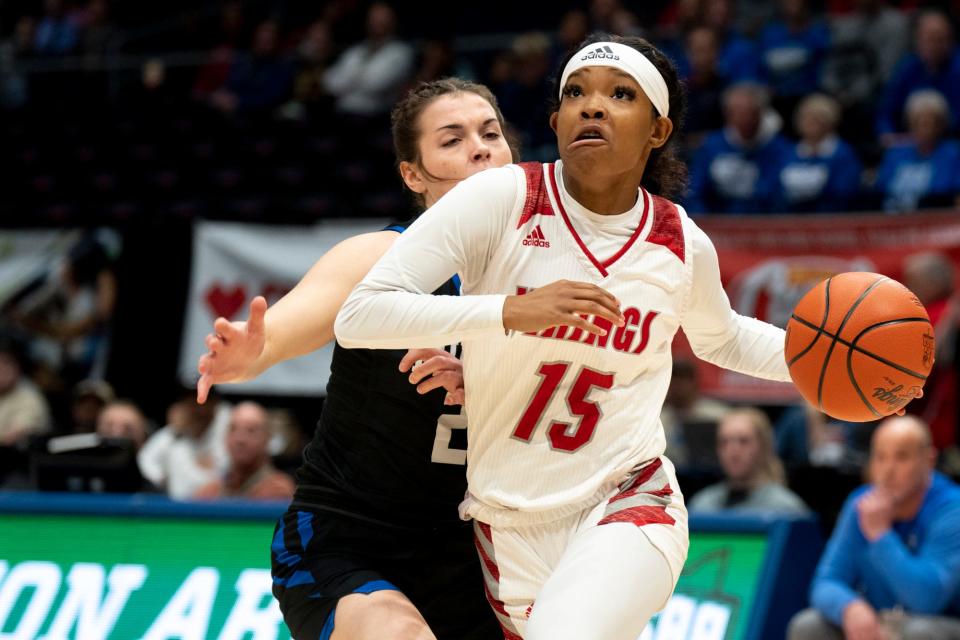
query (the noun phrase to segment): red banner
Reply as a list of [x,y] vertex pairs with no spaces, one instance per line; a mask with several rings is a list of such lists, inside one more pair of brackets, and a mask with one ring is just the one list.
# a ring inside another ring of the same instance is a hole
[[[960,266],[960,211],[905,215],[783,216],[719,216],[699,218],[696,223],[710,236],[718,252],[722,280],[733,306],[740,314],[758,318],[784,328],[794,307],[803,295],[819,282],[835,274],[850,271],[873,271],[901,281],[904,259],[911,254],[934,251],[948,255],[956,268]],[[791,385],[768,382],[721,369],[701,362],[700,376],[703,393],[735,401],[778,403],[794,402],[798,397]],[[678,355],[691,353],[684,337],[678,336],[674,349]]]

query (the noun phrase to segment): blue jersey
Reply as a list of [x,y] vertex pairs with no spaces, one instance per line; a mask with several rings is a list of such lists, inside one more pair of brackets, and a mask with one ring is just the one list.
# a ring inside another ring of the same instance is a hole
[[733,136],[725,129],[710,135],[695,153],[691,169],[689,195],[684,205],[689,213],[765,213],[775,210],[778,188],[779,168],[786,153],[789,149],[789,144],[780,134],[774,134],[755,146],[746,147],[734,141]]
[[[459,406],[444,406],[445,392],[441,387],[421,396],[408,380],[408,374],[399,372],[399,363],[407,350],[346,349],[337,344],[334,349],[326,398],[314,437],[304,450],[303,463],[297,474],[298,485],[293,505],[300,509],[338,512],[377,522],[416,528],[459,523],[458,506],[466,492],[466,425]],[[436,295],[459,295],[459,278],[455,276],[435,291]],[[402,232],[407,225],[393,225],[386,229]]]
[[860,188],[861,163],[850,145],[835,136],[823,143],[816,153],[803,143],[796,144],[786,152],[779,174],[779,185],[778,210],[789,212],[841,212],[849,209]]
[[809,24],[804,30],[793,32],[785,22],[773,22],[764,28],[760,36],[760,49],[765,79],[776,96],[800,96],[814,92],[819,88],[823,63],[830,41],[829,29],[822,23],[817,22]]
[[862,487],[851,494],[843,508],[835,529],[817,568],[811,590],[811,604],[836,625],[841,623],[843,610],[854,600],[862,597],[875,609],[889,609],[899,605],[911,613],[934,615],[960,615],[960,488],[940,473],[935,473],[919,512],[912,520],[894,523],[893,528],[872,543],[867,540],[860,529],[855,503],[870,487]]
[[923,205],[926,198],[928,204],[935,206],[949,205],[953,199],[960,191],[960,143],[953,141],[943,141],[931,154],[922,155],[914,143],[890,147],[885,154],[877,176],[876,189],[884,196],[884,208],[889,211],[900,211],[913,209]]

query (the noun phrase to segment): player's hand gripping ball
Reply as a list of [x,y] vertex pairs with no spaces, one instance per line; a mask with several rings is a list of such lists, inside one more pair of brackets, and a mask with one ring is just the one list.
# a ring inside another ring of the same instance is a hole
[[786,328],[785,355],[791,377],[804,399],[816,408],[837,419],[860,422],[874,420],[895,413],[920,393],[934,362],[934,332],[925,309],[917,297],[899,282],[875,273],[851,272],[834,276],[817,285],[802,298],[795,308]]

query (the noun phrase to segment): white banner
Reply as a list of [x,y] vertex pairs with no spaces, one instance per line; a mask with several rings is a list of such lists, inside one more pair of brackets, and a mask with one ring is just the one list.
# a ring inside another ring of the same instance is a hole
[[[246,320],[250,301],[257,295],[263,295],[271,305],[289,291],[321,256],[336,244],[347,237],[380,229],[387,223],[379,220],[345,221],[326,221],[313,227],[282,227],[236,223],[198,222],[194,227],[192,270],[180,355],[179,378],[185,385],[194,385],[197,378],[196,363],[205,350],[204,341],[218,315],[233,320]],[[240,385],[225,385],[217,388],[223,393],[243,393],[289,395],[317,395],[325,393],[333,349],[332,344],[316,352],[275,366],[256,379]]]

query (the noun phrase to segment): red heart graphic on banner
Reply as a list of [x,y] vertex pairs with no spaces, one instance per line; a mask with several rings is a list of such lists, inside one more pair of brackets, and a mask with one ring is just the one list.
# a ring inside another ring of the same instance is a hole
[[247,297],[245,287],[238,285],[231,289],[226,289],[221,283],[216,282],[207,289],[204,298],[212,311],[214,316],[221,316],[229,320],[243,307]]

